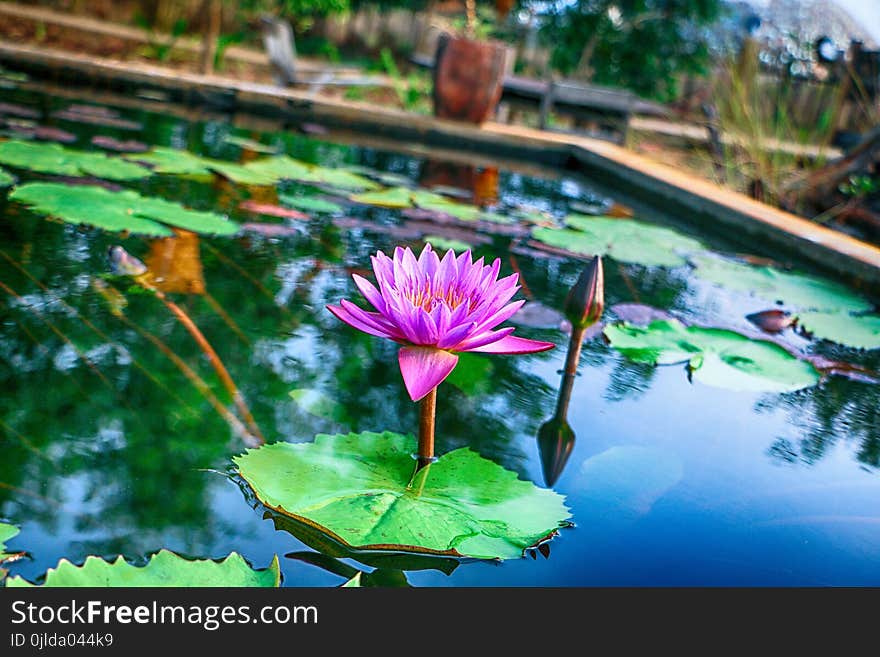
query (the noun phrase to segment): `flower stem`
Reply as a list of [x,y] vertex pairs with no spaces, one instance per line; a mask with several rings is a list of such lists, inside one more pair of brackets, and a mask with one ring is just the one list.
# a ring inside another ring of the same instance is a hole
[[418,461],[418,469],[422,468],[434,461],[434,442],[437,388],[435,387],[420,401],[419,412]]

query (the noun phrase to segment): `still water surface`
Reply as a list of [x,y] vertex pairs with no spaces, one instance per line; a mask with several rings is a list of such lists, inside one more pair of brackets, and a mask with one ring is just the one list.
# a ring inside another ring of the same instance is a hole
[[[577,440],[554,489],[567,497],[576,525],[551,542],[549,554],[511,561],[428,568],[405,559],[381,568],[369,582],[423,586],[597,585],[880,585],[880,386],[834,378],[807,390],[781,394],[732,392],[689,382],[681,366],[653,368],[630,363],[597,338],[585,343],[567,417]],[[118,243],[142,259],[159,258],[150,240],[82,229],[44,220],[0,198],[0,280],[5,287],[0,299],[0,517],[22,526],[13,546],[33,556],[12,566],[12,572],[34,579],[64,556],[78,563],[90,554],[139,558],[165,547],[188,555],[218,558],[237,550],[259,568],[280,555],[285,586],[338,585],[357,568],[369,572],[374,568],[342,554],[322,556],[257,509],[225,472],[242,443],[157,343],[176,353],[223,398],[224,392],[191,337],[155,298],[120,287],[127,305],[116,317],[94,283],[107,271],[106,248]],[[316,433],[367,430],[416,431],[416,409],[405,394],[396,365],[395,345],[354,331],[332,318],[324,304],[359,297],[349,274],[368,267],[371,252],[421,240],[392,230],[403,222],[398,211],[350,204],[344,216],[285,221],[297,230],[285,237],[189,238],[185,247],[189,264],[179,274],[192,294],[172,294],[214,345],[250,405],[267,440],[309,441]],[[467,446],[541,486],[545,485],[537,437],[539,427],[553,416],[568,335],[551,320],[548,328],[520,327],[516,334],[557,343],[560,348],[535,356],[467,358],[456,382],[440,386],[437,452]],[[252,138],[297,158],[332,166],[359,165],[397,174],[421,184],[459,182],[479,173],[437,161],[297,134],[249,132],[222,121],[187,121],[166,113],[139,111],[122,115],[144,125],[139,132],[54,120],[53,124],[75,133],[82,149],[95,134],[138,139],[235,161],[255,156],[228,136]],[[755,299],[700,283],[686,267],[654,269],[607,260],[606,304],[637,301],[667,309],[698,323],[745,327],[744,314],[765,308]],[[509,166],[498,175],[499,210],[529,207],[561,217],[573,202],[616,200],[635,205],[640,218],[659,222],[675,220],[588,180],[567,176],[530,177]],[[521,271],[529,298],[558,310],[584,262],[531,252],[497,236],[475,248],[479,255],[503,258],[502,272]],[[237,221],[279,221],[238,210],[241,200],[276,202],[275,190],[261,191],[214,179],[159,175],[127,186],[198,208],[222,211]],[[877,369],[880,355],[791,338],[799,346]],[[66,104],[34,93],[17,92],[14,99],[45,110]],[[308,404],[322,394],[342,405],[343,414]],[[745,250],[702,233],[703,241],[723,253]],[[298,194],[323,192],[286,182],[280,191]],[[297,402],[288,395],[293,389],[308,390]]]

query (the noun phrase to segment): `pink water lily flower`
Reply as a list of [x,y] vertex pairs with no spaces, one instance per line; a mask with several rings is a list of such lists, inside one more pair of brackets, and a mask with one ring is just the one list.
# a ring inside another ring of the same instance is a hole
[[544,351],[553,348],[555,344],[512,336],[513,327],[493,330],[523,306],[524,300],[508,303],[519,288],[516,273],[499,280],[500,260],[496,258],[492,265],[484,265],[482,256],[475,263],[469,250],[458,256],[450,249],[441,260],[427,243],[417,259],[409,248],[396,247],[392,259],[379,251],[371,258],[378,288],[359,275],[353,275],[354,283],[377,312],[367,312],[347,300],[327,307],[338,319],[368,334],[394,340],[405,345],[400,349],[398,359],[404,383],[411,398],[417,402],[436,387],[452,372],[458,361],[458,351],[498,354],[520,354]]

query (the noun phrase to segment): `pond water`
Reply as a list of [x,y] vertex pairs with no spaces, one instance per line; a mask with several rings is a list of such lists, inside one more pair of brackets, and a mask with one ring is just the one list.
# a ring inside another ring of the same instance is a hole
[[[237,184],[216,176],[157,175],[118,185],[238,220],[288,226],[287,235],[184,236],[174,245],[47,220],[0,195],[0,437],[0,517],[22,528],[12,547],[30,552],[30,558],[12,564],[11,572],[33,580],[64,557],[78,563],[91,554],[139,559],[163,547],[191,556],[219,558],[235,550],[261,569],[279,554],[285,586],[336,586],[357,570],[373,573],[368,583],[426,586],[589,585],[880,585],[880,385],[836,376],[794,392],[736,391],[689,379],[683,365],[655,366],[629,361],[598,335],[585,343],[567,414],[575,443],[553,489],[566,496],[576,526],[564,529],[544,550],[504,563],[417,561],[404,557],[382,562],[326,545],[304,528],[275,523],[226,473],[244,444],[181,367],[180,360],[230,409],[229,397],[192,337],[159,300],[108,278],[107,247],[118,244],[153,267],[174,261],[169,294],[207,337],[225,364],[268,441],[309,441],[317,433],[389,430],[415,434],[418,416],[399,379],[395,344],[354,331],[333,318],[324,305],[359,297],[350,273],[369,268],[369,254],[401,244],[421,247],[421,232],[472,242],[478,255],[502,258],[502,273],[521,272],[525,298],[558,310],[585,261],[542,252],[521,237],[460,232],[403,219],[401,210],[352,203],[340,194],[290,181],[264,188]],[[528,176],[509,163],[498,170],[447,163],[427,153],[412,156],[285,131],[260,133],[220,121],[188,121],[167,111],[121,111],[119,116],[142,126],[87,124],[56,116],[47,122],[75,135],[71,147],[97,151],[90,138],[100,135],[177,148],[235,163],[262,157],[241,139],[257,140],[270,150],[329,167],[358,166],[374,179],[384,171],[384,183],[477,188],[484,197],[497,193],[495,212],[540,211],[553,220],[587,204],[625,203],[644,221],[672,224],[716,252],[781,257],[754,245],[727,243],[574,174]],[[555,342],[560,348],[528,356],[471,356],[438,392],[437,453],[464,446],[545,487],[538,429],[554,415],[569,336],[553,312],[517,329],[517,335]],[[645,266],[608,258],[605,263],[606,308],[625,301],[650,304],[695,324],[751,329],[744,315],[770,307],[753,296],[707,282],[688,264]],[[301,195],[319,195],[343,206],[343,213],[310,212],[311,219],[266,218],[238,208],[247,199],[266,204]],[[861,351],[788,333],[782,337],[796,349],[877,370],[880,350]],[[49,114],[74,102],[21,90],[8,90],[4,99]],[[56,179],[2,164],[22,181]]]

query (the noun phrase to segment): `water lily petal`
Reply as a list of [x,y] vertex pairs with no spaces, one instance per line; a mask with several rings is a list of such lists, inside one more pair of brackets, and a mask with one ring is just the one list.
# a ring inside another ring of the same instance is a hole
[[356,285],[368,302],[379,312],[384,314],[386,309],[386,303],[382,295],[374,285],[358,274],[353,274],[352,277]]
[[398,357],[401,373],[407,390],[412,400],[417,401],[421,399],[444,380],[451,373],[458,361],[458,355],[443,350],[430,347],[413,347],[401,347]]
[[482,320],[477,327],[479,331],[491,329],[505,321],[511,317],[525,304],[525,299],[508,304],[490,316]]
[[516,327],[506,327],[495,331],[486,331],[474,333],[468,338],[456,345],[453,349],[455,351],[471,351],[488,344],[498,341],[512,333]]
[[368,324],[353,316],[341,307],[333,305],[327,305],[326,307],[335,317],[356,329],[374,336],[386,338],[392,338],[393,336],[383,329],[376,328],[374,325]]
[[468,349],[471,351],[483,353],[502,354],[519,354],[532,353],[546,351],[555,347],[556,345],[552,343],[522,338],[508,335],[499,340],[477,348]]

